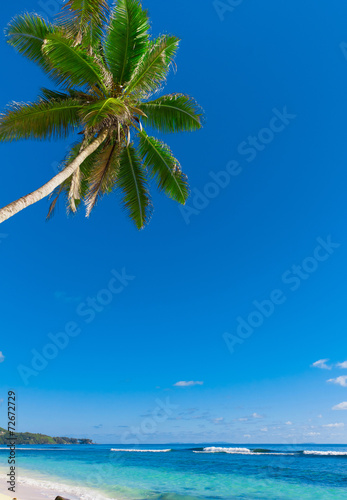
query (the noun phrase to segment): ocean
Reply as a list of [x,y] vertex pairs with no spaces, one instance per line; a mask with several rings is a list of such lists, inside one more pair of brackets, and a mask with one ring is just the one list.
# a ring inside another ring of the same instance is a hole
[[[123,446],[117,445],[95,445],[17,446],[17,477],[22,483],[40,488],[56,488],[66,498],[74,497],[83,500],[127,499],[132,500],[191,500],[196,499],[225,500],[347,500],[347,446],[327,445],[223,445],[219,444],[193,445],[178,445]],[[0,450],[1,481],[4,481],[8,451],[4,445]]]

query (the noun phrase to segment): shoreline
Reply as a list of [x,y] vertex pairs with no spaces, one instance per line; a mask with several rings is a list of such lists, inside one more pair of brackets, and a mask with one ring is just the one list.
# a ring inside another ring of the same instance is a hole
[[23,471],[25,475],[16,480],[16,489],[15,493],[8,491],[6,484],[7,479],[4,468],[0,468],[0,500],[11,500],[15,498],[19,500],[55,500],[56,496],[61,496],[70,500],[117,500],[105,496],[96,490],[77,485],[73,485],[62,482],[60,483],[59,479],[52,478],[52,480],[39,478],[31,479],[29,470]]

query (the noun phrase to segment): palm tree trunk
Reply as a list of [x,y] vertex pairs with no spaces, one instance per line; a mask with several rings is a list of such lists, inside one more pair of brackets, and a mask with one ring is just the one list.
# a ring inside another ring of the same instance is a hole
[[107,130],[103,130],[92,143],[87,146],[68,166],[40,188],[0,209],[0,224],[25,208],[37,202],[51,194],[55,188],[62,184],[65,180],[69,178],[82,163],[89,156],[99,147],[106,138],[108,133]]

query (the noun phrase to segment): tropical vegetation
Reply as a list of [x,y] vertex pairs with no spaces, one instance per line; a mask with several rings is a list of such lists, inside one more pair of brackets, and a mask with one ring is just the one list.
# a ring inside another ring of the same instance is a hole
[[17,445],[30,444],[93,444],[92,440],[88,439],[84,439],[63,437],[53,437],[38,433],[31,433],[27,432],[21,433],[15,433],[15,436],[12,435],[5,429],[0,427],[0,445],[6,445],[15,437],[16,443]]
[[36,102],[10,104],[0,118],[0,141],[15,141],[23,139],[45,139],[66,138],[70,133],[80,138],[71,147],[58,173],[40,188],[0,209],[0,223],[27,207],[48,196],[52,199],[47,217],[52,215],[59,197],[65,197],[68,211],[75,213],[83,204],[88,217],[101,196],[115,191],[120,194],[122,206],[140,230],[150,221],[152,205],[148,184],[153,181],[161,191],[178,203],[185,204],[190,193],[187,178],[167,144],[151,135],[150,129],[155,129],[160,133],[195,131],[202,127],[202,113],[194,99],[184,94],[159,95],[178,50],[179,38],[167,34],[151,40],[149,17],[139,0],[120,0],[111,8],[106,0],[68,0],[53,24],[38,15],[26,13],[15,17],[9,24],[6,31],[8,43],[20,53],[41,67],[54,83],[54,90],[43,88]]

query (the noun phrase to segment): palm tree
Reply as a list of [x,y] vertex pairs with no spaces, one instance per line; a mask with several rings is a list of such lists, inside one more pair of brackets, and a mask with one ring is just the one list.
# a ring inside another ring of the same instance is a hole
[[0,209],[0,223],[27,207],[49,195],[54,197],[47,217],[52,215],[58,198],[63,194],[67,200],[68,211],[75,212],[84,201],[87,217],[102,195],[115,191],[121,192],[123,207],[139,229],[143,228],[150,219],[152,206],[148,186],[149,179],[154,179],[159,189],[175,201],[184,204],[189,194],[187,178],[167,145],[147,133],[144,127],[151,127],[165,133],[197,130],[201,127],[202,115],[198,106],[191,97],[181,94],[154,96],[165,82],[179,44],[179,38],[165,34],[154,40],[150,39],[148,13],[142,8],[140,0],[118,0],[111,13],[106,0],[68,0],[54,25],[35,14],[24,14],[13,19],[7,29],[7,40],[16,50],[38,64],[54,82],[58,90],[42,89],[37,102],[21,104],[11,103],[0,119],[0,141],[31,139],[66,138],[71,132],[80,134],[80,140],[72,146],[58,174],[40,188]]

